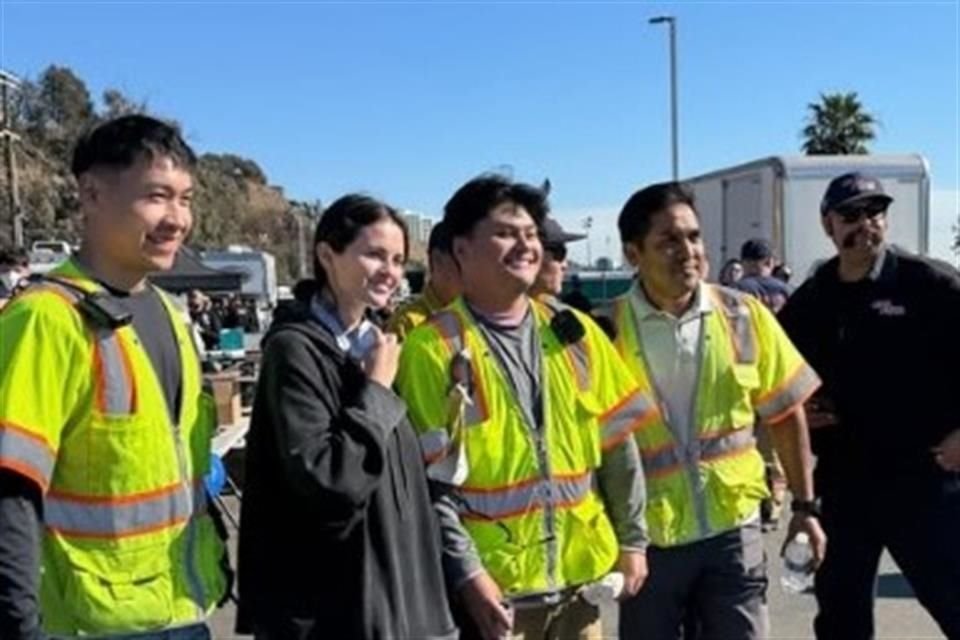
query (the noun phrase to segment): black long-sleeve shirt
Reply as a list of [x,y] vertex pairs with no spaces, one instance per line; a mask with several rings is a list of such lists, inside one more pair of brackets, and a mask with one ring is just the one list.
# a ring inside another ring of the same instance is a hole
[[39,488],[29,480],[10,471],[0,470],[0,638],[14,640],[36,640],[41,638],[38,598],[39,578],[39,555],[41,497]]
[[839,281],[836,258],[825,264],[794,293],[778,316],[787,334],[824,381],[823,391],[839,422],[818,436],[818,478],[897,485],[906,482],[940,482],[945,473],[936,465],[930,450],[952,431],[960,428],[960,404],[956,402],[957,377],[950,373],[960,361],[960,274],[947,264],[908,254],[892,247],[883,253],[871,275],[853,283]]

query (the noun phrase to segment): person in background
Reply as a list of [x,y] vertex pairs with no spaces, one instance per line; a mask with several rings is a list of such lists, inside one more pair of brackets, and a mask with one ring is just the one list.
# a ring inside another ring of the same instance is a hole
[[820,640],[865,640],[875,636],[873,611],[879,560],[885,548],[893,556],[921,604],[930,612],[947,638],[960,639],[960,409],[956,370],[960,357],[960,274],[946,263],[909,254],[886,243],[892,199],[877,178],[859,173],[839,175],[828,185],[820,208],[820,224],[835,246],[838,254],[818,268],[790,298],[778,316],[787,332],[824,379],[824,388],[815,400],[825,415],[822,428],[814,429],[814,445],[818,458],[815,479],[829,544],[824,562],[814,579],[818,608],[813,629]]
[[773,269],[772,276],[775,278],[780,280],[784,283],[789,285],[793,273],[791,267],[785,263],[780,263]]
[[30,274],[29,255],[24,249],[11,247],[0,247],[0,310],[25,283]]
[[[755,238],[746,241],[741,247],[740,256],[743,266],[743,276],[733,284],[733,288],[754,296],[775,314],[782,308],[790,294],[789,287],[782,281],[771,276],[776,262],[774,253],[769,243],[763,238]],[[766,465],[768,486],[772,494],[762,502],[761,509],[762,524],[765,530],[775,530],[778,526],[786,494],[786,477],[767,427],[761,424],[757,429],[757,445]]]
[[452,254],[452,240],[446,225],[441,221],[432,227],[428,242],[428,278],[422,292],[401,304],[391,316],[387,324],[387,330],[395,334],[402,340],[414,329],[435,313],[446,306],[460,295],[462,289],[458,265]]
[[660,409],[655,420],[635,433],[647,478],[650,578],[636,596],[620,604],[620,637],[678,640],[685,614],[704,639],[755,640],[768,637],[765,598],[767,579],[759,513],[761,499],[767,495],[763,461],[756,447],[753,429],[757,416],[769,426],[795,496],[787,540],[802,530],[810,536],[816,560],[822,557],[826,541],[817,521],[812,479],[812,465],[803,403],[819,385],[819,379],[791,344],[770,311],[752,296],[703,282],[705,250],[692,190],[681,182],[653,184],[629,197],[620,214],[618,224],[626,258],[639,275],[628,293],[614,301],[613,314],[618,330],[615,344],[643,391],[652,395]]
[[213,312],[211,300],[197,289],[189,291],[187,301],[190,318],[197,330],[206,350],[217,350],[219,346],[221,324],[217,315]]
[[222,320],[222,328],[229,329],[240,329],[245,331],[249,323],[248,316],[248,309],[242,298],[233,292],[226,298]]
[[246,449],[247,464],[239,544],[239,602],[237,632],[254,634],[256,640],[315,640],[320,638],[452,640],[458,636],[450,615],[442,573],[440,532],[430,501],[417,438],[408,421],[403,401],[392,390],[400,349],[395,335],[381,332],[369,319],[369,312],[385,305],[401,281],[408,250],[407,229],[395,208],[363,195],[346,195],[326,209],[317,224],[314,242],[314,281],[297,285],[298,303],[278,310],[263,343],[263,357]]
[[72,162],[84,223],[80,252],[13,300],[0,314],[0,639],[25,640],[48,636],[153,640],[209,640],[206,618],[229,589],[220,563],[225,553],[201,482],[211,466],[211,435],[216,426],[213,399],[203,392],[198,359],[183,314],[168,296],[147,282],[149,272],[169,270],[194,221],[191,209],[196,156],[174,127],[141,114],[107,120],[83,136],[76,145]]
[[564,278],[568,268],[566,243],[585,239],[585,235],[566,232],[557,221],[547,216],[540,227],[541,241],[543,248],[543,257],[540,270],[534,283],[529,291],[529,295],[534,298],[545,296],[559,298],[562,291]]
[[[743,265],[739,259],[735,258],[731,258],[725,262],[720,271],[718,278],[719,283],[725,286],[732,287],[743,275]],[[706,272],[706,267],[703,268]]]
[[772,276],[777,261],[769,242],[761,238],[755,238],[746,241],[741,248],[740,257],[744,275],[733,283],[732,287],[736,289],[752,295],[762,302],[775,314],[784,306],[790,294],[790,288],[781,280]]
[[551,299],[538,300],[526,294],[540,271],[542,249],[538,227],[548,212],[543,190],[492,174],[466,182],[447,202],[443,219],[453,238],[453,251],[461,270],[464,295],[409,334],[402,350],[398,386],[419,432],[443,532],[445,570],[463,622],[464,638],[537,640],[562,638],[599,639],[602,634],[599,609],[580,597],[577,590],[615,570],[623,573],[626,595],[636,593],[646,578],[643,474],[631,433],[647,424],[657,409],[640,393],[608,340],[587,317]]

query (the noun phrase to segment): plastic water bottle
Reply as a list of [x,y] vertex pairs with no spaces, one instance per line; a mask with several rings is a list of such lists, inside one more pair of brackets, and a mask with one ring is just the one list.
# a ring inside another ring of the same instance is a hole
[[780,580],[783,591],[792,594],[804,593],[813,587],[814,578],[813,561],[814,557],[808,534],[800,531],[787,546],[784,552],[784,564],[783,573]]
[[591,605],[598,606],[613,604],[623,591],[625,580],[624,575],[619,572],[613,572],[608,574],[598,581],[590,583],[583,588],[581,592],[581,597]]

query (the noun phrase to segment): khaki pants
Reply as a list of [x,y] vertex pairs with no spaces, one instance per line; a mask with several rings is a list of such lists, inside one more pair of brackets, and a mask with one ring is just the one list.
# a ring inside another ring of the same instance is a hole
[[599,609],[576,596],[558,604],[519,609],[515,610],[512,640],[603,640],[603,632]]

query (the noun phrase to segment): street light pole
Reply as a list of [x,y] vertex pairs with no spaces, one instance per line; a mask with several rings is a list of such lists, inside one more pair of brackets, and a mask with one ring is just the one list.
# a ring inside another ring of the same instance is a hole
[[676,18],[672,16],[659,16],[650,19],[649,24],[667,24],[669,28],[669,40],[671,103],[671,130],[672,176],[674,181],[679,179],[678,123],[677,71],[676,32]]

